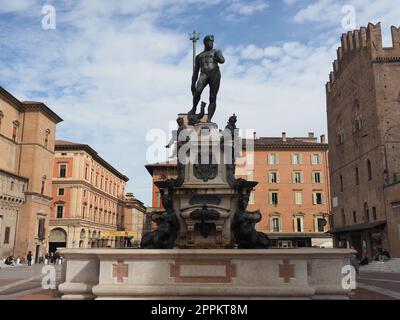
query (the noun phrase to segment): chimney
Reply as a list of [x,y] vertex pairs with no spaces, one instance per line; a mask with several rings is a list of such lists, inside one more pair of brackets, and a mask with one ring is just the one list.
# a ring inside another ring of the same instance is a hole
[[322,144],[326,143],[326,136],[325,135],[321,135],[320,139],[321,137],[321,143],[324,143]]
[[256,140],[257,138],[257,133],[255,132],[253,132],[253,139]]
[[314,132],[309,132],[308,134],[308,138],[311,138],[309,139],[314,138]]
[[282,132],[282,141],[285,142],[287,141],[287,136],[286,132]]

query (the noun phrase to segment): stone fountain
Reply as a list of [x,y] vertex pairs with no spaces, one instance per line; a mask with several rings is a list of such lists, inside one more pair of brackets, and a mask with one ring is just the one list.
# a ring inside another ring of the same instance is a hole
[[[192,81],[193,107],[190,112],[179,116],[176,138],[178,173],[176,179],[155,182],[160,191],[164,212],[153,213],[152,217],[158,228],[142,237],[141,249],[62,249],[61,253],[66,261],[63,266],[63,282],[59,287],[64,299],[347,299],[351,289],[341,285],[352,251],[343,249],[269,249],[269,238],[264,234],[256,231],[255,225],[261,220],[260,212],[247,212],[247,206],[251,192],[258,182],[235,178],[235,161],[242,144],[236,126],[237,116],[231,116],[224,130],[219,130],[218,125],[212,122],[221,76],[218,64],[226,62],[221,52],[213,48],[213,35],[204,38],[205,50],[196,57]],[[201,94],[207,83],[210,87],[210,101],[207,115],[205,111],[206,104],[202,102],[200,114],[195,113]]]

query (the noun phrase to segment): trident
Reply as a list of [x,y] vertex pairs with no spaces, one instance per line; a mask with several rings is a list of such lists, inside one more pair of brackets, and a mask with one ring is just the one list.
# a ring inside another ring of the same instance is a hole
[[196,44],[199,39],[199,37],[201,33],[197,33],[194,29],[193,33],[189,33],[190,39],[193,43],[193,70],[195,69],[195,65],[196,51]]

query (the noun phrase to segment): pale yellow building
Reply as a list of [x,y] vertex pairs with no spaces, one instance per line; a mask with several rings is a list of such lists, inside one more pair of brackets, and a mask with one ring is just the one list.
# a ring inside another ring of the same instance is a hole
[[36,261],[48,250],[47,245],[48,240],[46,230],[48,230],[51,202],[51,183],[56,125],[63,120],[42,102],[21,102],[2,87],[0,87],[0,179],[1,183],[0,198],[0,258],[9,255],[16,257],[26,257],[27,252],[31,250]]
[[125,231],[125,216],[125,195],[126,183],[129,179],[100,157],[96,151],[86,144],[79,144],[66,141],[56,141],[53,169],[53,197],[50,226],[50,235],[49,248],[52,253],[59,247],[66,247],[70,248],[79,247],[83,248],[98,247],[120,247],[124,245],[124,238],[111,236],[107,237],[102,237],[100,232],[105,231],[113,232],[118,231]]
[[132,231],[133,236],[130,240],[130,244],[135,244],[136,245],[140,243],[142,236],[144,232],[144,228],[146,216],[146,208],[142,202],[134,197],[133,193],[127,193],[125,198],[124,221],[124,229],[128,231]]

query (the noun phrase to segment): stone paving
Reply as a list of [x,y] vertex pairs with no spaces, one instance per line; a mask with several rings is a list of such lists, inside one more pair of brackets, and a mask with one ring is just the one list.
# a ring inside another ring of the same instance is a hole
[[[0,300],[56,300],[60,299],[60,294],[55,290],[44,290],[42,287],[42,280],[45,275],[42,274],[42,269],[44,265],[40,264],[29,267],[25,265],[13,267],[3,267],[0,271]],[[350,295],[350,300],[400,300],[400,273],[361,273],[357,279],[358,288]],[[61,266],[55,266],[56,276],[56,285],[60,284],[61,276]]]
[[[45,265],[41,264],[37,264],[30,267],[26,265],[1,267],[0,272],[0,300],[10,300],[24,298],[22,297],[36,296],[40,295],[44,297],[44,295],[50,297],[58,297],[54,294],[55,290],[44,290],[42,286],[42,279],[47,275],[42,273],[43,268]],[[61,266],[50,266],[55,268],[56,281],[56,285],[60,282],[61,272]]]

